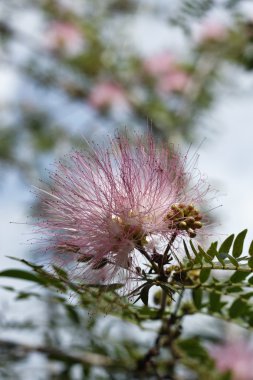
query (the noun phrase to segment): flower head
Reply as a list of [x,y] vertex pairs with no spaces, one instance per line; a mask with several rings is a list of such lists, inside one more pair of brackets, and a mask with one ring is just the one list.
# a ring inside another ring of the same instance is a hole
[[144,62],[144,68],[147,73],[154,76],[160,76],[166,74],[172,70],[174,69],[176,62],[175,58],[171,53],[167,52],[161,52],[161,53],[148,58]]
[[126,136],[117,136],[111,140],[108,148],[93,145],[89,152],[74,152],[68,158],[68,164],[60,163],[56,171],[52,174],[53,188],[49,191],[42,192],[42,202],[46,217],[39,225],[49,241],[52,248],[58,252],[70,252],[75,260],[81,265],[84,279],[88,281],[112,281],[120,270],[124,270],[130,273],[139,273],[139,265],[137,251],[149,250],[156,239],[168,241],[173,237],[187,236],[195,237],[202,228],[202,216],[198,208],[201,204],[208,189],[204,179],[191,162],[191,171],[187,163],[187,155],[183,156],[174,147],[163,144],[156,145],[150,134],[147,138],[137,137],[136,144],[132,144]]
[[173,71],[167,75],[163,77],[158,81],[158,86],[157,84],[158,90],[159,90],[163,93],[176,92],[183,92],[190,83],[191,81],[190,75],[181,69],[178,68]]
[[228,29],[227,25],[218,20],[212,19],[206,19],[208,20],[204,20],[200,26],[199,32],[197,37],[199,42],[199,43],[214,42],[221,42],[225,40],[228,35]]
[[253,350],[243,341],[237,341],[232,342],[228,342],[222,345],[213,347],[211,351],[211,355],[214,359],[216,363],[218,369],[222,372],[231,371],[232,376],[232,380],[253,380]]
[[157,90],[162,93],[179,92],[183,92],[186,87],[190,82],[191,79],[189,74],[181,67],[174,56],[168,52],[164,52],[149,58],[145,60],[143,65],[145,72],[155,79],[157,83],[156,84]]
[[80,30],[74,25],[70,23],[66,22],[54,21],[50,26],[48,30],[45,35],[45,44],[48,49],[55,52],[62,52],[69,56],[73,56],[77,55],[81,53],[84,47],[84,39],[82,34]]
[[123,89],[117,84],[106,82],[101,82],[94,86],[90,94],[89,99],[90,104],[95,108],[101,110],[116,106],[117,107],[123,108],[127,107],[128,103]]

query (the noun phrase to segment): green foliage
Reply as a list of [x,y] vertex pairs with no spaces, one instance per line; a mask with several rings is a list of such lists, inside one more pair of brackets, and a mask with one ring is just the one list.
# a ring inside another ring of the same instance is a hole
[[[145,275],[140,285],[131,292],[128,296],[138,302],[140,299],[145,306],[143,309],[128,302],[127,298],[120,296],[120,290],[123,285],[118,283],[107,285],[85,285],[71,280],[67,272],[63,269],[54,265],[52,271],[48,271],[42,266],[35,265],[24,260],[18,260],[33,270],[11,269],[0,272],[0,277],[6,277],[29,281],[37,284],[38,288],[45,288],[53,292],[60,291],[61,295],[54,298],[59,302],[66,305],[66,309],[73,322],[78,323],[78,317],[69,301],[69,294],[74,294],[80,304],[96,312],[107,312],[109,302],[115,306],[109,312],[114,315],[136,324],[140,324],[146,319],[156,319],[159,315],[159,310],[149,306],[149,294],[153,286],[160,287],[170,299],[183,289],[189,289],[196,312],[207,313],[225,320],[232,320],[244,326],[249,327],[253,326],[253,309],[250,300],[253,293],[252,256],[242,256],[247,229],[236,236],[232,235],[225,239],[219,246],[216,242],[211,244],[208,249],[195,245],[192,239],[188,245],[184,240],[184,246],[186,257],[179,267],[171,266],[172,276],[170,274],[167,282],[153,275]],[[44,298],[39,292],[23,292],[17,295],[17,299],[24,299],[32,296]],[[223,277],[216,277],[217,271],[223,272]],[[99,299],[99,303],[94,304],[94,297]],[[168,306],[165,313],[171,313]],[[13,287],[9,287],[8,291],[14,291]]]
[[190,16],[198,18],[205,16],[205,15],[209,10],[213,8],[214,4],[214,0],[197,0],[193,1],[187,0],[183,0],[181,7],[182,12],[187,16]]
[[[85,318],[87,311],[94,316],[89,323],[91,331],[95,327],[97,318],[105,313],[111,315],[115,321],[124,321],[135,325],[141,329],[145,329],[145,322],[162,321],[161,329],[156,341],[156,346],[145,355],[141,354],[142,348],[139,343],[131,347],[125,342],[124,351],[114,342],[108,352],[108,341],[109,337],[106,332],[102,342],[96,340],[92,342],[93,352],[99,355],[100,365],[104,368],[109,368],[115,375],[124,373],[124,368],[129,368],[133,379],[138,379],[145,367],[145,378],[152,378],[153,374],[152,369],[144,366],[149,355],[154,356],[154,361],[157,371],[161,374],[165,374],[168,367],[172,372],[173,364],[167,363],[165,367],[163,360],[158,359],[161,348],[169,350],[176,361],[181,365],[197,374],[201,378],[224,380],[229,379],[229,374],[219,374],[216,370],[213,362],[203,345],[203,339],[199,337],[185,337],[181,335],[181,323],[186,315],[205,314],[224,321],[235,323],[247,328],[253,327],[253,306],[251,302],[253,295],[253,271],[249,263],[253,256],[248,255],[242,256],[246,234],[246,229],[236,236],[232,235],[227,238],[220,244],[213,242],[207,249],[195,244],[193,240],[184,243],[185,259],[177,266],[168,267],[166,277],[143,273],[142,282],[129,295],[136,303],[130,302],[127,297],[122,296],[122,284],[118,283],[107,285],[85,285],[77,281],[73,281],[67,271],[63,268],[55,265],[49,270],[42,266],[31,263],[25,260],[15,259],[27,267],[27,269],[11,269],[0,272],[0,278],[18,279],[35,285],[31,289],[16,290],[13,286],[3,285],[2,288],[16,295],[16,299],[20,301],[26,301],[33,297],[41,301],[46,300],[49,296],[51,304],[60,309],[75,331],[82,331]],[[83,363],[87,375],[91,370],[94,358],[86,359],[81,355],[73,355],[61,350],[44,348],[49,351],[49,357],[53,360],[60,361],[71,367],[74,363]],[[150,293],[154,286],[161,289],[160,305],[154,307],[150,305]],[[139,367],[135,368],[135,361],[139,361]],[[223,276],[216,276],[219,271]],[[54,314],[54,323],[57,318]],[[61,316],[58,321],[63,321]]]
[[177,347],[181,356],[181,360],[182,364],[188,368],[192,369],[196,373],[198,374],[198,379],[215,380],[230,380],[231,378],[228,373],[222,373],[224,374],[219,373],[215,367],[215,363],[210,357],[207,350],[204,348],[200,338],[198,337],[191,337],[193,338],[181,339],[177,342]]
[[[193,303],[197,311],[221,318],[228,321],[231,320],[246,327],[252,327],[253,306],[250,301],[253,294],[252,289],[253,280],[252,269],[252,260],[251,256],[242,256],[244,243],[247,230],[243,230],[234,239],[234,235],[231,235],[223,241],[218,249],[217,243],[212,243],[206,251],[201,247],[196,248],[191,240],[190,243],[191,253],[185,242],[184,246],[187,251],[186,255],[188,259],[183,262],[184,269],[190,274],[192,270],[199,270],[199,280],[189,285],[184,284],[184,288],[191,288]],[[218,278],[212,270],[223,272],[223,277]],[[232,255],[229,253],[232,248]]]

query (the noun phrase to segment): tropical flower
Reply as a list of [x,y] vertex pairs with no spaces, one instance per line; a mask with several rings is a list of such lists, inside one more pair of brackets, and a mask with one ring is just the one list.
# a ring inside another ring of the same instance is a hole
[[170,53],[165,51],[158,54],[150,57],[145,60],[143,66],[144,66],[144,70],[149,74],[155,76],[160,76],[166,74],[172,70],[173,70],[176,64],[176,60],[174,56]]
[[130,275],[140,273],[140,259],[137,253],[138,250],[143,253],[152,248],[154,253],[154,242],[158,240],[168,242],[181,236],[195,237],[202,228],[202,216],[198,208],[202,202],[209,188],[204,179],[197,170],[193,159],[188,163],[187,155],[181,155],[172,145],[162,144],[156,145],[150,134],[147,138],[137,137],[134,146],[127,137],[118,135],[110,141],[108,148],[92,144],[88,152],[74,152],[66,159],[66,163],[59,163],[58,167],[52,175],[52,190],[39,192],[45,215],[45,219],[39,225],[43,232],[42,241],[46,240],[49,247],[58,252],[69,252],[78,264],[85,281],[113,281],[118,273],[123,270]]
[[164,52],[149,58],[145,60],[143,65],[145,72],[154,78],[156,82],[156,87],[158,92],[162,93],[179,92],[183,92],[191,80],[190,75],[184,70],[180,66],[173,55],[168,52]]
[[52,22],[45,34],[45,47],[50,50],[54,52],[62,52],[68,56],[74,56],[79,54],[83,51],[85,43],[84,37],[80,30],[74,25],[70,23],[66,22],[54,21],[56,22]]
[[104,81],[97,84],[93,87],[88,100],[89,102],[94,108],[102,110],[112,107],[117,107],[124,108],[128,107],[128,104],[124,90],[122,89],[120,85],[108,81]]
[[214,42],[220,42],[225,40],[228,34],[228,27],[225,23],[218,20],[212,19],[207,19],[202,22],[202,24],[200,24],[198,33],[197,38],[199,43]]
[[158,82],[158,91],[159,89],[162,93],[175,92],[183,92],[186,88],[191,82],[191,79],[189,74],[188,74],[184,71],[180,69],[176,69],[166,76],[162,77]]
[[230,371],[232,375],[232,380],[253,380],[253,351],[248,345],[245,341],[236,341],[232,342],[227,342],[222,345],[213,347],[211,351],[211,355],[214,359],[216,363],[217,367],[221,372],[225,372]]

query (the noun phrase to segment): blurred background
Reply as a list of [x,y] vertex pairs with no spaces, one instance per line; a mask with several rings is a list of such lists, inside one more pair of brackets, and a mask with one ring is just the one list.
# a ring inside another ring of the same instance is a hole
[[[85,140],[103,141],[106,135],[113,135],[116,129],[145,133],[150,127],[156,139],[180,144],[185,151],[190,146],[200,154],[199,167],[208,177],[213,186],[220,191],[221,207],[214,211],[217,224],[215,233],[223,239],[226,234],[237,232],[248,227],[252,240],[253,204],[252,199],[253,177],[253,126],[253,2],[240,0],[175,0],[171,2],[163,0],[7,0],[0,0],[0,191],[0,252],[2,269],[20,265],[5,256],[36,258],[29,252],[32,241],[31,232],[27,221],[37,205],[32,192],[32,186],[39,186],[39,180],[48,181],[48,172],[55,161],[74,149],[85,149]],[[111,330],[104,322],[92,320],[84,313],[82,320],[87,329],[81,338],[71,324],[77,324],[77,317],[57,309],[50,300],[42,304],[36,300],[17,302],[10,289],[1,289],[0,337],[30,343],[58,344],[68,347],[74,342],[101,353],[108,349],[98,342],[98,337],[108,335]],[[64,362],[56,363],[38,355],[20,351],[6,357],[4,350],[0,351],[0,378],[13,379],[107,379],[108,374],[101,372],[89,372]],[[19,286],[18,280],[0,282],[6,286]],[[236,330],[228,333],[236,338],[243,332]],[[126,338],[123,349],[132,355]],[[145,335],[140,334],[139,339],[146,343]],[[114,340],[117,333],[111,333]]]

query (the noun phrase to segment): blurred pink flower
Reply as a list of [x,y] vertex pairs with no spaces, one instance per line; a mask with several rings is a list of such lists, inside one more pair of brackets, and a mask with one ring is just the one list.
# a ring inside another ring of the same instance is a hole
[[[75,152],[69,156],[67,160],[68,164],[60,163],[52,178],[53,187],[49,192],[41,190],[40,195],[46,219],[39,224],[39,230],[43,232],[42,241],[48,248],[58,252],[69,252],[78,264],[84,281],[113,281],[117,273],[122,269],[129,274],[137,272],[138,260],[135,248],[142,247],[148,248],[148,241],[157,236],[168,241],[172,235],[187,236],[196,235],[194,228],[200,228],[200,217],[194,206],[200,205],[209,188],[204,180],[195,167],[187,168],[187,155],[183,156],[175,150],[173,146],[161,145],[157,146],[150,134],[147,138],[138,137],[135,146],[131,143],[126,136],[117,136],[111,141],[108,149],[97,145],[91,146],[89,152]],[[186,209],[188,217],[182,217]]]
[[120,86],[120,85],[109,82],[102,82],[95,85],[92,89],[90,95],[88,99],[89,103],[95,108],[100,109],[105,109],[112,106],[121,107],[126,107],[128,104],[124,90]]
[[47,49],[58,52],[62,52],[69,56],[73,56],[77,55],[81,53],[84,47],[85,43],[84,37],[79,29],[74,25],[70,23],[66,22],[60,22],[54,21],[49,27],[49,28],[45,34],[45,45]]
[[155,77],[157,82],[156,86],[159,92],[165,93],[172,92],[182,92],[189,83],[190,81],[190,76],[178,66],[174,56],[167,52],[165,52],[158,55],[151,57],[144,62],[144,68],[146,72]]
[[231,371],[232,375],[232,380],[253,380],[253,349],[249,348],[246,342],[242,341],[235,341],[233,342],[228,342],[223,345],[213,347],[210,352],[212,356],[216,363],[217,368],[222,372]]
[[157,86],[158,90],[159,90],[164,93],[171,92],[183,92],[188,84],[190,83],[191,79],[189,75],[185,72],[180,69],[178,69],[171,72],[171,73],[167,75],[162,77],[158,82]]
[[168,73],[172,69],[174,68],[175,64],[175,58],[171,53],[167,52],[163,52],[161,53],[153,56],[149,58],[144,61],[144,68],[146,72],[152,75],[157,76]]
[[228,31],[227,26],[223,23],[219,21],[215,20],[205,20],[200,26],[200,27],[198,35],[198,39],[199,43],[212,42],[217,42],[222,41],[227,37],[227,33]]

